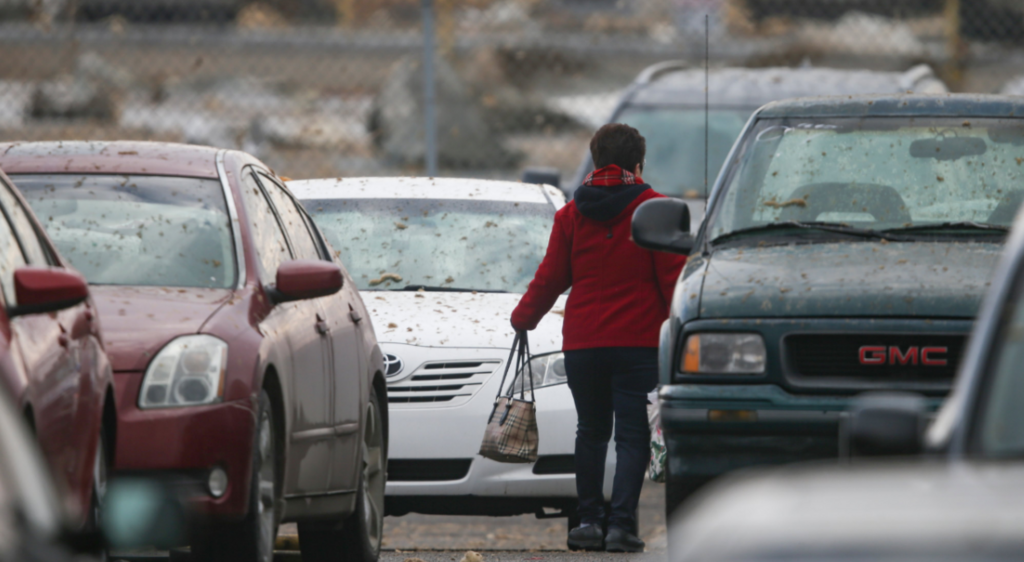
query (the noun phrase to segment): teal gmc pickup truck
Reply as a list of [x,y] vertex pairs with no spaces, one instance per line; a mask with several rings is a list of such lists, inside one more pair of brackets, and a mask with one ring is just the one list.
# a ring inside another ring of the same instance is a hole
[[690,234],[688,208],[680,200],[664,199],[647,202],[633,216],[633,237],[641,247],[690,255],[676,287],[670,317],[662,328],[660,405],[663,430],[668,449],[666,502],[669,514],[694,490],[713,477],[738,468],[839,456],[843,413],[857,394],[869,391],[907,391],[924,395],[934,409],[948,393],[981,300],[1024,193],[1024,98],[952,94],[805,98],[766,104],[750,118],[712,189],[706,217],[695,237]]

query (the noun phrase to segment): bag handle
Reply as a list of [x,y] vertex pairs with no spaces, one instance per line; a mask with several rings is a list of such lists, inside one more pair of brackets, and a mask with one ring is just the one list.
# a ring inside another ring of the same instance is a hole
[[[534,395],[534,386],[531,359],[529,348],[527,333],[525,331],[518,335],[518,346],[513,348],[516,354],[516,362],[514,375],[510,385],[507,391],[506,397],[510,400],[514,399],[515,391],[515,385],[520,375],[529,377],[531,396],[531,401],[533,401]],[[520,400],[525,402],[525,380],[520,389]]]
[[[530,352],[527,333],[524,331],[516,333],[496,397],[496,401],[504,395],[506,398],[513,399],[515,394],[515,384],[521,373],[525,376],[527,370],[529,374],[531,400],[534,395],[534,385]],[[513,369],[513,358],[514,364],[513,376],[507,391],[505,390],[505,382],[510,369]],[[525,382],[520,390],[520,400],[525,401]]]
[[517,331],[514,338],[509,357],[506,363],[505,369],[501,380],[495,400],[495,403],[501,397],[504,388],[504,384],[510,368],[511,368],[513,359],[516,355],[520,338],[520,332]]

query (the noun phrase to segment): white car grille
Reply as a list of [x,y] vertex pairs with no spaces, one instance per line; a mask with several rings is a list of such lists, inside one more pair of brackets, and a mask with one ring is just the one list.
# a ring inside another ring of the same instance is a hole
[[418,367],[412,375],[388,385],[388,400],[391,407],[446,407],[455,406],[466,402],[474,395],[501,364],[501,360],[480,360],[470,359],[459,361],[434,361],[425,363]]

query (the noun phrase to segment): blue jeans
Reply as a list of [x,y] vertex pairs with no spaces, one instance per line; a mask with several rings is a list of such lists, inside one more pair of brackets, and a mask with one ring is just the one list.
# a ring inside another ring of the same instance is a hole
[[616,450],[616,466],[608,525],[634,532],[639,498],[650,458],[650,432],[647,414],[647,394],[657,386],[657,348],[614,347],[566,351],[564,355],[567,381],[575,403],[578,419],[575,453],[576,483],[579,502],[579,516],[583,524],[602,524],[606,514],[603,493],[604,470],[608,444],[614,427]]

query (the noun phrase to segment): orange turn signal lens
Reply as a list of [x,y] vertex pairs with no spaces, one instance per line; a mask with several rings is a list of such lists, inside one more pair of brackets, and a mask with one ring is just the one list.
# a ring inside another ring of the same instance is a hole
[[708,420],[712,422],[750,422],[758,420],[757,410],[708,410]]
[[687,340],[684,349],[684,354],[682,360],[682,371],[688,373],[698,373],[700,364],[700,335],[690,335]]

